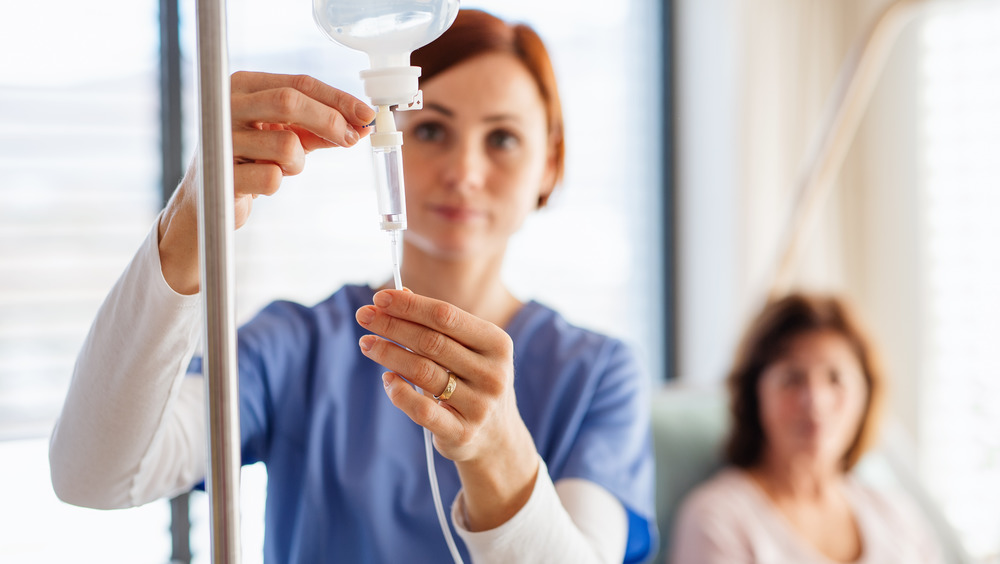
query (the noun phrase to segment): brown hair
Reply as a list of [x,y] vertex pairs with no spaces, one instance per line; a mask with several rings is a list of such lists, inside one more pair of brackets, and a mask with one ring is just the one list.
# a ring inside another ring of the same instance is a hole
[[[526,24],[506,22],[481,10],[462,9],[451,27],[436,40],[412,53],[411,64],[422,68],[421,80],[425,81],[446,70],[479,55],[495,53],[506,53],[514,56],[523,64],[535,81],[544,104],[548,121],[547,125],[555,167],[555,183],[563,177],[565,156],[564,129],[561,104],[552,63],[544,44],[535,31]],[[545,205],[547,196],[542,196],[539,202],[539,208]]]
[[791,340],[804,334],[819,331],[832,331],[844,337],[852,347],[862,368],[868,387],[868,398],[856,436],[842,458],[843,471],[849,471],[875,441],[885,390],[885,377],[873,345],[852,311],[844,301],[832,296],[793,294],[767,304],[749,326],[740,345],[727,382],[730,398],[730,408],[733,421],[725,452],[728,462],[738,467],[749,468],[759,463],[766,443],[759,412],[758,383],[765,369],[784,355]]

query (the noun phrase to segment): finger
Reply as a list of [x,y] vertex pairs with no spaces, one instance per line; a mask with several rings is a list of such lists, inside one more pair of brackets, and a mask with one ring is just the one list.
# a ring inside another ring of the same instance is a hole
[[233,131],[234,157],[238,159],[247,159],[255,161],[263,161],[276,164],[281,170],[284,175],[295,175],[300,173],[303,169],[305,161],[305,151],[298,136],[291,130],[246,130],[238,129]]
[[420,393],[414,389],[398,374],[387,372],[383,376],[383,383],[386,393],[393,405],[402,411],[416,423],[429,430],[437,436],[454,436],[461,433],[461,423],[453,406],[448,402],[439,402]]
[[[408,349],[407,354],[415,358],[423,359],[436,366],[445,367],[464,378],[474,381],[484,379],[489,376],[491,364],[478,353],[469,349],[442,333],[410,321],[394,317],[372,306],[364,306],[355,313],[358,323],[370,331],[400,345],[389,348],[378,347],[369,354],[383,355],[383,351],[403,350],[400,346]],[[437,375],[438,386],[431,385],[429,371],[426,380],[418,376],[419,380],[414,383],[431,391],[443,389],[448,376],[440,369]],[[409,379],[414,371],[420,372],[425,371],[427,367],[416,367],[412,364],[392,366],[384,363],[389,360],[373,357],[376,361],[403,374]]]
[[432,360],[408,350],[390,341],[371,335],[365,335],[359,341],[359,345],[363,354],[375,362],[400,374],[415,385],[433,394],[438,395],[445,389],[449,381],[449,374],[447,370]]
[[261,123],[271,123],[289,126],[293,125],[306,130],[334,144],[342,146],[353,146],[361,137],[354,127],[350,126],[341,112],[322,103],[289,86],[243,94],[233,94],[232,99],[232,119],[234,124],[249,128],[258,129]]
[[[332,142],[313,133],[305,129],[298,127],[294,125],[284,126],[295,132],[299,137],[302,146],[307,154],[317,149],[342,146],[340,144]],[[354,128],[360,138],[363,138],[371,132],[371,128]]]
[[376,307],[390,316],[422,325],[448,336],[467,348],[480,352],[494,352],[504,354],[512,354],[512,346],[509,336],[501,329],[494,324],[470,314],[457,307],[442,301],[399,290],[383,290],[375,294],[373,301]]
[[375,116],[374,110],[358,98],[330,86],[316,79],[306,75],[290,75],[248,72],[238,72],[233,75],[231,83],[231,90],[235,93],[244,93],[283,88],[291,88],[300,92],[313,99],[340,112],[349,123],[359,128],[371,123]]
[[277,165],[269,163],[247,163],[234,166],[234,181],[236,194],[265,195],[272,195],[279,189],[283,175],[282,171]]
[[[339,147],[340,144],[330,141],[294,124],[280,124],[261,122],[254,127],[254,124],[246,124],[241,128],[246,130],[273,131],[293,131],[298,137],[300,143],[306,154],[320,148]],[[360,130],[356,127],[355,129],[362,138],[370,132],[370,128],[364,128]],[[240,130],[239,126],[236,130]]]

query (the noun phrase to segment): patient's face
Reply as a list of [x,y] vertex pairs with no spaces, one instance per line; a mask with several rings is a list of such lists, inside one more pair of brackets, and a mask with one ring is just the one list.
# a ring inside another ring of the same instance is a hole
[[760,416],[766,440],[767,455],[783,460],[794,459],[827,465],[837,465],[857,434],[867,400],[868,390],[862,367],[849,342],[841,334],[831,331],[815,331],[792,338],[785,354],[766,368],[758,384]]

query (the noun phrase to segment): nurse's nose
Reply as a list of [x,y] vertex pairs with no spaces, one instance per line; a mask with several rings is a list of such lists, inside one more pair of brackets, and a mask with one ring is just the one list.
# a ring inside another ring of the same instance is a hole
[[486,176],[486,169],[488,165],[487,156],[483,148],[473,140],[464,140],[455,144],[447,156],[443,172],[445,185],[450,189],[465,191],[475,191],[483,188]]

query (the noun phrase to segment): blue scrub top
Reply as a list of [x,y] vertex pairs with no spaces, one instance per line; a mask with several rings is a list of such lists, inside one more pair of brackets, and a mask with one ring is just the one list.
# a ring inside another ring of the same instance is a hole
[[[443,563],[451,560],[436,517],[426,470],[422,429],[391,404],[382,387],[381,374],[386,370],[360,353],[358,339],[368,333],[355,322],[355,310],[371,302],[374,292],[370,287],[348,285],[314,307],[281,301],[272,303],[238,331],[238,349],[243,464],[265,462],[268,474],[265,524],[264,561],[271,563]],[[643,562],[656,545],[653,499],[653,465],[646,380],[624,343],[571,325],[551,309],[529,301],[506,328],[514,343],[515,389],[519,411],[553,480],[582,477],[604,487],[622,501],[629,515],[629,539],[625,562]],[[461,486],[454,464],[436,453],[436,467],[443,501],[447,508]],[[460,539],[455,537],[466,563],[471,561]]]

